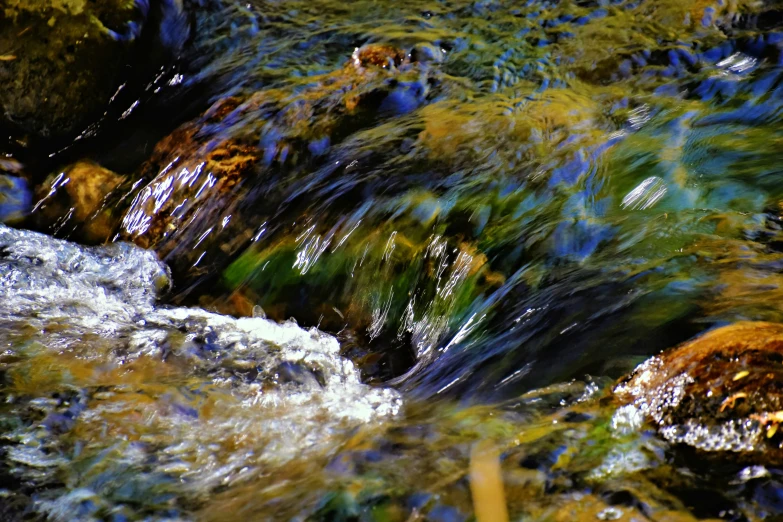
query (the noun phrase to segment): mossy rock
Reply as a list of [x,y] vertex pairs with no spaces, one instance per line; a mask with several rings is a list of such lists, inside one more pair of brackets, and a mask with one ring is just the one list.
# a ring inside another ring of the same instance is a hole
[[769,464],[783,462],[783,431],[777,428],[783,420],[783,324],[759,322],[741,322],[714,330],[677,348],[650,359],[641,365],[615,389],[616,397],[639,417],[647,417],[657,424],[659,433],[670,442],[688,445],[703,453],[735,454],[740,461],[757,461]]
[[246,221],[236,219],[238,205],[252,202],[261,187],[265,192],[265,208],[281,204],[270,195],[282,193],[323,162],[331,148],[352,134],[427,102],[427,89],[411,94],[398,86],[406,80],[416,79],[430,71],[423,64],[409,62],[406,50],[379,44],[358,48],[340,68],[308,81],[294,97],[285,89],[262,90],[245,99],[230,96],[220,99],[196,121],[184,125],[158,143],[150,159],[142,168],[138,178],[150,181],[138,193],[123,218],[119,233],[122,238],[155,250],[176,269],[181,263],[190,273],[207,245],[216,245],[217,231],[205,242],[217,221],[223,230],[234,215],[232,223],[241,222],[224,237],[251,239],[253,233]]
[[148,7],[137,7],[135,0],[108,0],[97,2],[82,0],[9,0],[0,11],[0,81],[3,85],[0,96],[4,125],[23,138],[55,138],[74,135],[88,126],[92,119],[101,112],[122,83],[122,75],[128,61],[130,50],[140,34]]

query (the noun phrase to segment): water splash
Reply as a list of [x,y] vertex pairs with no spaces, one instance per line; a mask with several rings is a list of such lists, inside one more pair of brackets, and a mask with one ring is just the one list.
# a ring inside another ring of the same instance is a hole
[[[292,323],[279,324],[260,318],[235,319],[197,309],[157,307],[158,292],[168,284],[168,270],[150,253],[124,243],[89,250],[35,233],[0,227],[0,287],[5,295],[0,308],[0,334],[6,349],[0,358],[13,392],[2,411],[3,419],[26,418],[16,429],[5,432],[6,455],[14,476],[49,480],[73,467],[83,470],[68,483],[68,490],[53,490],[36,507],[55,518],[90,498],[98,512],[100,505],[123,505],[117,483],[101,480],[101,468],[135,470],[137,487],[157,491],[173,480],[180,483],[180,495],[193,495],[250,477],[315,451],[318,455],[355,427],[394,417],[400,408],[399,394],[387,389],[374,389],[362,384],[352,363],[340,357],[337,339],[314,329],[305,330]],[[162,387],[157,378],[171,383]]]

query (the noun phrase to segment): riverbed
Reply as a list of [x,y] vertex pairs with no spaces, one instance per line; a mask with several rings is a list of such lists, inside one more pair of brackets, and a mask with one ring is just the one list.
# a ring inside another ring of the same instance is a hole
[[[763,520],[783,515],[783,470],[767,453],[748,448],[695,443],[661,417],[619,399],[623,376],[666,373],[653,356],[715,329],[748,321],[783,323],[783,171],[783,11],[777,2],[736,0],[532,0],[354,1],[174,0],[118,2],[118,11],[42,0],[40,9],[10,3],[0,28],[0,78],[17,78],[0,97],[6,115],[0,153],[0,422],[0,519],[9,520],[99,521],[264,520],[360,521]],[[746,417],[767,444],[778,443],[778,410]],[[727,415],[749,397],[743,390],[711,409]],[[741,368],[726,380],[743,381],[749,372]]]

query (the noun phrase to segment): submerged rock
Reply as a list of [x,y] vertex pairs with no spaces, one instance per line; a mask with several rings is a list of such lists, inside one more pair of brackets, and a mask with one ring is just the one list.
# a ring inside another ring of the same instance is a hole
[[627,404],[618,411],[618,418],[642,420],[647,417],[657,424],[659,433],[670,442],[687,445],[703,452],[735,453],[742,460],[763,462],[767,464],[783,462],[783,430],[777,431],[783,418],[783,325],[763,322],[742,322],[712,331],[677,348],[650,359],[641,365],[615,389],[616,398]]
[[7,223],[19,220],[30,212],[32,204],[32,195],[27,180],[23,177],[16,174],[20,173],[11,168],[5,168],[4,162],[0,159],[0,222]]
[[200,274],[212,258],[234,252],[253,237],[260,222],[256,218],[259,201],[272,212],[282,203],[281,196],[303,171],[322,162],[330,148],[354,132],[378,123],[385,118],[410,112],[424,102],[428,95],[427,68],[410,62],[405,51],[386,45],[369,45],[356,50],[342,68],[309,80],[293,96],[288,89],[261,90],[248,98],[226,97],[215,103],[199,120],[185,125],[160,142],[139,176],[150,183],[140,190],[122,218],[119,235],[144,247],[154,249],[179,272]]
[[[304,323],[354,335],[362,349],[373,343],[367,366],[381,379],[404,375],[409,385],[430,393],[509,393],[595,371],[610,345],[615,354],[640,341],[648,355],[691,335],[671,326],[691,312],[701,289],[672,283],[682,261],[669,257],[714,230],[711,220],[695,216],[704,207],[717,214],[729,210],[727,176],[698,177],[709,200],[698,200],[689,166],[720,153],[746,162],[748,139],[738,148],[709,145],[727,129],[722,124],[699,139],[698,115],[712,113],[714,104],[700,101],[716,78],[727,78],[719,96],[733,107],[757,96],[779,80],[757,78],[730,65],[745,61],[732,53],[753,51],[743,36],[727,40],[724,27],[745,4],[692,1],[557,4],[456,2],[424,14],[418,4],[360,2],[347,12],[330,2],[280,4],[237,3],[218,16],[196,17],[193,46],[204,51],[193,67],[204,69],[193,77],[185,70],[183,85],[206,79],[214,105],[158,143],[146,166],[117,189],[107,207],[121,237],[157,251],[178,275],[177,300],[219,306],[241,297],[250,306],[222,309],[245,314],[257,304],[278,320],[293,316]],[[671,301],[674,294],[679,304],[649,321],[649,299]],[[757,57],[774,55],[777,40],[770,35]],[[430,372],[426,382],[412,382],[412,367]],[[374,357],[381,351],[394,354],[395,365]],[[682,335],[672,340],[658,334],[657,328]],[[753,207],[736,204],[745,220]]]
[[[292,322],[281,324],[259,318],[236,319],[196,309],[156,307],[158,292],[168,284],[168,270],[150,252],[122,243],[92,250],[35,233],[0,226],[0,290],[4,296],[0,305],[0,371],[7,397],[0,416],[7,428],[0,443],[0,469],[37,487],[47,483],[54,488],[34,502],[41,513],[71,512],[87,498],[98,514],[107,505],[122,505],[130,487],[139,495],[163,495],[160,508],[173,509],[170,493],[174,487],[183,499],[305,456],[329,451],[349,429],[394,415],[400,406],[397,392],[363,386],[352,363],[340,357],[337,340],[314,329],[304,330]],[[128,479],[106,482],[103,476],[108,471]]]

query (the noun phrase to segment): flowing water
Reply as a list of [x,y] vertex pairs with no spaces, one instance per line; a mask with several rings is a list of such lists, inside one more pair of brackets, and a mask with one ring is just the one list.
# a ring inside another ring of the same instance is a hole
[[[180,56],[145,87],[128,90],[106,114],[102,134],[44,151],[9,146],[0,211],[4,219],[69,241],[0,226],[0,447],[0,517],[4,520],[336,520],[353,521],[654,520],[760,520],[783,515],[783,468],[703,455],[671,445],[629,408],[618,408],[610,396],[613,383],[645,359],[713,327],[745,320],[783,321],[783,6],[773,1],[727,0],[437,0],[185,2],[192,29]],[[84,211],[74,201],[95,203]]]

